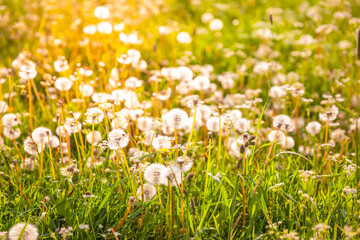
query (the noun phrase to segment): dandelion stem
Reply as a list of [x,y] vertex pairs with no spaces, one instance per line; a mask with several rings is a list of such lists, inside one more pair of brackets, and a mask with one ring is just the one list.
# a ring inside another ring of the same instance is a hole
[[90,170],[90,179],[92,179],[92,171],[94,156],[94,122],[92,125],[92,138],[91,151],[91,155]]
[[267,157],[265,161],[265,163],[261,172],[258,180],[252,192],[252,194],[254,194],[261,180],[263,174],[266,168],[266,165],[269,159],[274,145],[279,131],[279,130],[278,128],[275,134],[274,138],[268,152]]
[[53,180],[57,179],[56,178],[55,172],[54,168],[53,163],[52,153],[50,143],[50,135],[48,135],[49,149],[50,161],[50,165],[53,177]]
[[21,153],[19,149],[15,140],[16,139],[12,139],[12,141],[17,152],[22,161],[24,161],[24,158]]
[[192,134],[194,129],[196,117],[197,110],[196,105],[195,103],[194,108],[194,113],[192,126],[189,137],[187,143],[184,154],[183,157],[184,155],[184,160],[185,158],[187,153],[191,140]]
[[[221,139],[222,141],[221,134],[221,111],[220,109],[219,116],[219,134],[218,149],[218,153],[217,164],[220,164],[221,148]],[[224,170],[225,168],[225,160],[224,162]]]
[[28,89],[28,96],[29,104],[28,106],[29,110],[28,108],[29,114],[29,123],[30,129],[33,129],[33,121],[32,116],[33,118],[32,103],[32,95],[31,82],[29,79],[27,83]]

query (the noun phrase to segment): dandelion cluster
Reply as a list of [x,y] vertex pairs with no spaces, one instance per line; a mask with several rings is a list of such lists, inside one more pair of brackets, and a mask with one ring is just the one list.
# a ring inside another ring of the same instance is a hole
[[264,1],[203,1],[195,0],[171,2],[162,0],[112,1],[33,1],[19,0],[0,3],[1,48],[0,82],[0,203],[3,208],[0,217],[0,238],[15,239],[97,239],[183,238],[188,239],[348,239],[359,236],[360,200],[357,192],[360,176],[360,34],[359,1],[334,0],[314,1],[281,1],[276,4]]

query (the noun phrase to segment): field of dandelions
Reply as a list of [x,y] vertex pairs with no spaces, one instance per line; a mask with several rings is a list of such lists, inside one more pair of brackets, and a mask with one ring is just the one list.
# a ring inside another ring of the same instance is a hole
[[360,239],[359,183],[360,117],[360,0],[241,1],[207,0],[2,0],[0,7],[0,239],[18,240],[53,239],[343,239]]

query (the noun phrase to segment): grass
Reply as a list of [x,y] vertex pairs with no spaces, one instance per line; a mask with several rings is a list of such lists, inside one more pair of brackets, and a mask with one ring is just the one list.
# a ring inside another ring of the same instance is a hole
[[[0,67],[1,87],[0,98],[9,108],[1,110],[0,193],[0,240],[17,223],[24,222],[34,224],[39,232],[39,239],[339,239],[357,239],[360,232],[358,188],[359,174],[359,64],[357,30],[360,25],[358,1],[280,1],[276,3],[256,0],[242,2],[230,1],[163,0],[159,1],[47,1],[4,0],[0,7]],[[97,24],[106,21],[113,25],[124,22],[125,29],[107,34],[98,33],[92,34],[84,33],[84,27]],[[148,173],[166,177],[145,192],[144,184],[151,182],[146,172],[149,164],[162,163],[167,170]],[[33,143],[35,154],[29,152],[24,141],[28,136],[37,141],[33,134],[39,126],[47,127],[51,133],[43,132],[46,144]],[[94,95],[78,89],[83,83],[92,86],[95,93],[111,93],[117,89],[126,90],[114,99],[98,101]],[[137,61],[126,56],[134,65],[121,63],[120,57],[135,48],[147,65],[141,70]],[[202,19],[205,12],[223,22],[223,27],[213,32]],[[119,38],[120,33],[136,33],[142,44],[127,44]],[[110,11],[110,17],[103,21],[95,17],[94,8],[105,5]],[[174,68],[186,65],[194,74],[187,83]],[[71,79],[70,90],[63,91],[54,82],[62,76]],[[92,107],[99,107],[103,119],[99,122],[84,114]],[[63,56],[69,68],[58,72],[53,64]],[[176,39],[179,32],[187,32],[192,41],[187,45]],[[109,133],[115,128],[123,128],[124,134],[110,140]],[[318,121],[321,127],[315,131],[307,128],[310,121]],[[202,84],[196,83],[196,76],[205,75],[210,81]],[[21,123],[6,121],[14,112]],[[56,129],[65,125],[69,133],[58,134]],[[28,79],[23,75],[35,70],[36,76]],[[170,34],[159,34],[160,25],[168,30]],[[176,107],[185,110],[187,117],[176,111]],[[26,60],[14,64],[21,54]],[[149,201],[141,201],[147,194],[151,195]],[[102,138],[96,143],[96,130]],[[115,115],[120,122],[111,123]],[[56,136],[49,145],[50,136]],[[171,89],[168,98],[165,91]]]

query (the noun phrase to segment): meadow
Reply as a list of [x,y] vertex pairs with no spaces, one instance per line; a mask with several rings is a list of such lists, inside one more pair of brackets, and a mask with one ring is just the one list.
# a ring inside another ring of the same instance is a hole
[[336,239],[360,239],[359,161],[360,139],[360,0],[241,1],[217,0],[0,0],[0,239],[18,240],[55,239]]

